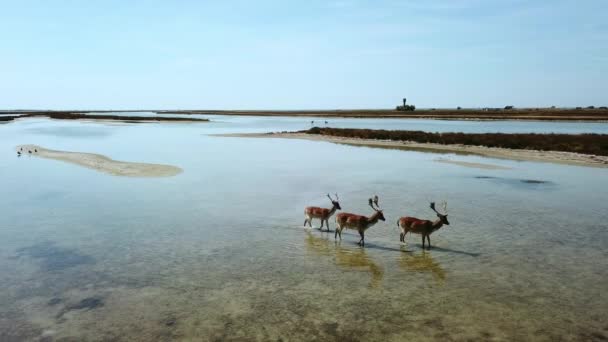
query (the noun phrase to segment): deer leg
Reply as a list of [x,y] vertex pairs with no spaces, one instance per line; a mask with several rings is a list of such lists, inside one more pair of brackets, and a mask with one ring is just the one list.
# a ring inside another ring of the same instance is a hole
[[360,245],[363,246],[364,246],[364,233],[363,231],[359,231],[361,238],[359,242]]
[[328,233],[330,230],[329,226],[329,222],[327,218],[326,220],[326,225]]
[[430,235],[427,235],[428,247],[429,251],[431,248]]
[[425,249],[425,235],[422,235],[422,248]]
[[317,229],[322,230],[324,224],[324,220],[322,218],[321,221],[321,226]]
[[307,221],[306,217],[303,225],[305,227],[308,220]]

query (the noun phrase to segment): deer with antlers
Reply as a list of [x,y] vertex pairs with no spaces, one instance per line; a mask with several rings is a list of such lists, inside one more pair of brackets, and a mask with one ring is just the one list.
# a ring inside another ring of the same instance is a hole
[[313,207],[305,207],[305,218],[304,225],[305,227],[307,222],[312,229],[311,223],[313,218],[321,219],[321,225],[319,229],[320,231],[323,227],[325,222],[327,226],[327,231],[329,231],[329,224],[328,220],[337,210],[341,210],[338,194],[335,194],[336,199],[334,201],[328,193],[327,196],[332,203],[332,208],[328,209],[327,208]]
[[[341,233],[344,228],[356,230],[359,232],[361,238],[358,244],[364,247],[364,237],[365,231],[374,225],[380,220],[385,221],[385,218],[382,211],[378,205],[378,196],[374,196],[373,201],[370,197],[369,202],[370,207],[376,212],[369,217],[348,213],[341,213],[336,216],[336,222],[337,226],[335,234],[335,239],[339,235],[341,240]],[[376,207],[373,207],[375,203]]]
[[430,207],[437,215],[438,219],[434,221],[427,220],[423,220],[413,217],[401,217],[397,222],[397,226],[401,229],[400,238],[400,242],[405,242],[405,237],[408,232],[422,235],[422,248],[425,249],[425,237],[428,242],[428,249],[431,249],[430,235],[441,228],[444,224],[449,225],[450,224],[447,218],[447,203],[443,201],[443,214],[439,212],[435,209],[435,203],[431,201]]

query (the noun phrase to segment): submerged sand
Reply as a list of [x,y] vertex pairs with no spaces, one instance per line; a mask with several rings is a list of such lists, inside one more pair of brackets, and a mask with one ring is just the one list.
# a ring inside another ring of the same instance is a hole
[[511,169],[511,168],[499,165],[483,163],[479,163],[462,161],[443,158],[439,158],[434,160],[434,161],[444,163],[462,166],[465,167],[481,169],[496,170],[506,170]]
[[117,176],[140,177],[167,177],[176,175],[182,172],[181,168],[170,165],[143,163],[120,161],[114,160],[102,155],[90,153],[64,151],[47,149],[37,145],[20,145],[15,148],[25,156],[33,156],[57,160],[70,163]]
[[[323,141],[358,146],[399,149],[424,152],[441,153],[449,153],[475,155],[494,158],[528,161],[546,162],[591,167],[599,167],[604,168],[608,167],[608,156],[603,156],[591,155],[569,152],[511,149],[479,146],[459,145],[455,144],[451,145],[446,145],[430,143],[422,143],[403,141],[381,140],[339,137],[318,135],[302,133],[255,133],[233,134],[224,134],[219,136],[236,137],[303,139],[317,141]],[[469,167],[474,165],[463,165],[472,163],[449,161],[442,161]],[[481,167],[481,165],[476,165],[476,167]]]

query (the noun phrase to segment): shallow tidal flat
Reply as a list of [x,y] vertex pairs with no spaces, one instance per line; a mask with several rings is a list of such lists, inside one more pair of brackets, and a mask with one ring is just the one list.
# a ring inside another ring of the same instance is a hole
[[16,147],[16,150],[19,155],[26,157],[40,157],[70,163],[102,172],[117,176],[140,177],[167,177],[179,174],[183,170],[178,167],[170,165],[132,162],[114,160],[105,156],[91,153],[63,151],[48,149],[35,145],[21,145]]

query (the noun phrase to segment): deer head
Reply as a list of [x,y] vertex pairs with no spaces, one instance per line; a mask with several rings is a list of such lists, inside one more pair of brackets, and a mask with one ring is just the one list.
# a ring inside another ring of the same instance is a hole
[[435,209],[435,202],[431,202],[430,204],[430,208],[436,213],[438,218],[440,219],[442,223],[446,225],[450,225],[450,224],[447,218],[448,217],[447,210],[447,202],[442,202],[443,214],[439,212]]
[[[375,211],[376,211],[379,220],[385,221],[385,216],[384,218],[383,212],[378,205],[378,200],[379,200],[377,195],[376,194],[373,198],[369,198],[369,204],[371,208]],[[374,203],[377,206],[375,207],[374,208]]]
[[332,203],[332,204],[336,209],[341,210],[341,207],[340,207],[338,194],[336,192],[335,195],[336,199],[334,201],[331,197],[328,192],[327,196],[330,200]]

